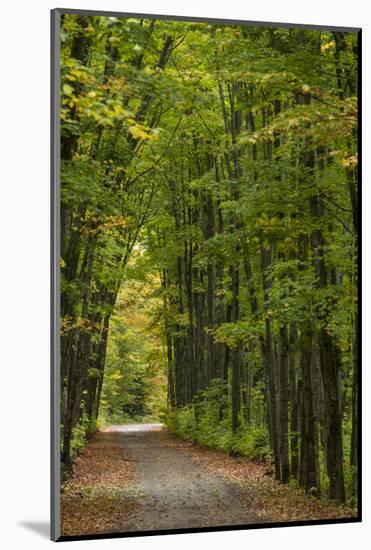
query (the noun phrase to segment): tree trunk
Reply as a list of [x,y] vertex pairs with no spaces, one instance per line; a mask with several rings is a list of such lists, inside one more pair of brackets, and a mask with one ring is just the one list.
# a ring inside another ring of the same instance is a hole
[[290,473],[288,449],[288,351],[289,347],[287,327],[283,325],[280,328],[280,451],[281,473],[281,480],[284,482],[288,482]]

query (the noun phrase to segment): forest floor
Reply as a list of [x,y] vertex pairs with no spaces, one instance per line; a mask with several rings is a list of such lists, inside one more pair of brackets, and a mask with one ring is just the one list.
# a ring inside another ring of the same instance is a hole
[[299,491],[275,481],[272,477],[269,464],[227,455],[175,437],[160,424],[134,424],[113,426],[96,433],[89,441],[83,454],[76,459],[72,477],[64,484],[62,498],[62,535],[76,535],[118,532],[196,528],[290,521],[342,518],[351,517],[356,514],[349,509],[312,497],[306,497]]

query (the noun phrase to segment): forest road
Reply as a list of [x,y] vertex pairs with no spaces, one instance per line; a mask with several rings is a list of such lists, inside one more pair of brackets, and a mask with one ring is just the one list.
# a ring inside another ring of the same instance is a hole
[[135,486],[123,489],[123,498],[127,494],[132,498],[138,499],[138,512],[128,520],[128,524],[119,526],[119,531],[137,531],[195,528],[253,524],[262,522],[249,509],[249,497],[245,490],[237,484],[219,475],[213,474],[202,465],[193,460],[189,451],[189,443],[175,438],[160,424],[134,424],[114,426],[109,430],[121,433],[121,445],[127,459],[135,463],[136,475]]

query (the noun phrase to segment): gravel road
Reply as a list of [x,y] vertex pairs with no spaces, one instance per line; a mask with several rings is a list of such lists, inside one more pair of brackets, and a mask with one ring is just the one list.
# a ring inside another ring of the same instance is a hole
[[259,521],[249,510],[249,500],[243,489],[231,481],[215,475],[201,465],[192,460],[188,443],[170,438],[161,424],[131,424],[110,427],[110,431],[120,432],[122,447],[126,457],[135,464],[136,480],[134,486],[123,489],[123,499],[126,495],[139,500],[138,512],[124,525],[117,526],[119,531],[139,531],[210,527],[258,523]]

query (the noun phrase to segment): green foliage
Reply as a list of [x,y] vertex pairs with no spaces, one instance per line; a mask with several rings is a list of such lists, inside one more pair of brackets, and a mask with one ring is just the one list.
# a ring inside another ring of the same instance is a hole
[[267,460],[271,459],[271,451],[269,446],[268,433],[266,427],[250,427],[244,424],[235,435],[231,429],[231,421],[229,416],[220,422],[216,422],[207,414],[201,414],[197,422],[195,417],[194,406],[190,405],[179,410],[170,411],[166,419],[167,425],[174,433],[180,437],[191,440],[203,445],[220,450],[226,453],[248,457],[252,459]]
[[[331,340],[338,361],[333,382],[342,416],[345,482],[348,495],[352,493],[352,472],[349,465],[356,344],[357,270],[356,216],[357,172],[357,34],[291,29],[64,15],[61,39],[61,173],[62,411],[75,410],[71,425],[63,418],[65,442],[72,433],[72,454],[81,449],[88,431],[94,429],[99,405],[99,420],[109,423],[164,417],[176,434],[230,453],[257,458],[282,460],[271,436],[281,437],[294,415],[294,404],[285,391],[293,389],[299,402],[299,419],[305,421],[302,386],[306,367],[314,370],[310,391],[316,414],[315,428],[323,430],[327,415],[321,368],[328,344],[321,349],[321,336]],[[325,493],[331,484],[320,443],[320,479]],[[301,424],[297,431],[299,447],[305,448]],[[288,413],[280,417],[281,404]]]
[[128,266],[128,277],[122,285],[114,314],[111,319],[100,411],[100,418],[110,424],[150,420],[157,421],[166,401],[166,384],[163,352],[161,344],[161,336],[155,318],[159,300],[152,295],[157,281],[143,263],[139,250],[133,257]]
[[233,433],[231,427],[231,414],[227,398],[225,394],[226,386],[219,379],[214,379],[208,388],[200,393],[192,404],[179,409],[171,409],[165,418],[166,423],[170,430],[179,436],[209,447],[217,449],[227,453],[244,456],[254,459],[271,459],[267,428],[263,425],[249,425],[243,420],[237,433]]
[[90,419],[84,414],[81,420],[74,428],[72,436],[71,445],[71,457],[74,458],[80,454],[83,450],[85,446],[89,434],[96,430],[95,426],[91,424]]

